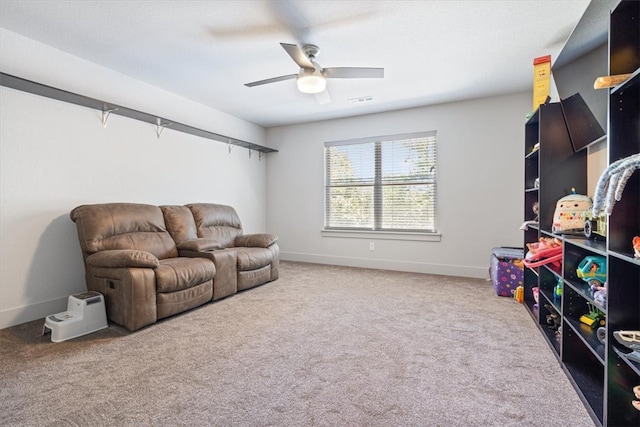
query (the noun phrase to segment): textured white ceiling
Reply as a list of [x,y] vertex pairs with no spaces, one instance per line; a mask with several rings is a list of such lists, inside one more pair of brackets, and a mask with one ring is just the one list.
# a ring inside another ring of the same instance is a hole
[[[235,116],[266,127],[370,113],[531,90],[533,58],[547,54],[557,55],[589,4],[589,0],[580,0],[352,1],[266,1],[262,0],[166,1],[132,0],[124,1],[0,0],[0,26],[14,32]],[[294,79],[248,89],[244,83],[298,72],[298,67],[280,46],[279,42],[318,45],[321,51],[316,61],[323,67],[358,66],[385,67],[385,79],[330,79],[327,87],[333,102],[321,106],[313,96],[297,92]],[[372,96],[374,101],[354,104],[347,99]]]

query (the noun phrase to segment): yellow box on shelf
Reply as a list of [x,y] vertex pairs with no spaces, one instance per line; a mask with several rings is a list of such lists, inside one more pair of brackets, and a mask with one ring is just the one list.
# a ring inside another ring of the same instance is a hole
[[545,103],[547,98],[550,94],[551,61],[551,55],[547,55],[541,57],[535,58],[533,62],[534,68],[533,91],[533,111],[537,110],[540,105]]

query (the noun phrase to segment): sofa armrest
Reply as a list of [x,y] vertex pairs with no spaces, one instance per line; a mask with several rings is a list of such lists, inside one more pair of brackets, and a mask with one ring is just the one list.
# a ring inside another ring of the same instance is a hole
[[177,247],[179,251],[189,251],[196,252],[220,249],[223,247],[216,239],[208,238],[198,238],[184,241],[178,244]]
[[255,234],[242,235],[237,237],[234,242],[236,247],[257,247],[266,248],[270,246],[278,241],[278,236],[273,234],[265,233],[259,233]]
[[96,267],[107,267],[111,268],[132,267],[155,268],[159,266],[159,262],[158,258],[149,252],[138,250],[127,250],[107,250],[98,252],[88,256],[86,260],[87,264]]

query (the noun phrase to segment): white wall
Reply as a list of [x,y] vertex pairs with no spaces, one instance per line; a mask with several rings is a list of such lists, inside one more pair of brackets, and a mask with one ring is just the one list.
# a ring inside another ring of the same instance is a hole
[[[525,115],[531,111],[531,93],[517,94],[358,117],[267,129],[267,144],[281,151],[270,155],[268,171],[268,229],[280,236],[281,259],[476,277],[487,277],[491,247],[499,246],[522,246],[522,232],[519,228],[523,219],[523,148]],[[430,130],[438,131],[438,228],[442,235],[441,242],[425,242],[321,237],[324,218],[324,172],[323,143],[329,141]],[[375,251],[369,251],[369,241],[375,241]]]
[[[113,115],[103,129],[100,112],[2,87],[0,93],[0,329],[65,310],[68,295],[85,290],[84,271],[75,228],[67,215],[78,204],[117,201],[163,204],[207,201],[231,204],[238,210],[246,232],[270,231],[279,234],[283,259],[482,277],[486,277],[491,246],[521,246],[523,151],[524,117],[531,107],[528,93],[266,130],[256,126],[1,29],[0,71],[157,115],[214,132],[282,150],[259,158],[236,146],[229,153],[226,145],[166,129],[158,140],[152,125]],[[437,129],[439,141],[438,213],[442,242],[377,241],[375,252],[368,251],[368,240],[320,237],[323,221],[323,141]]]
[[[2,87],[0,96],[0,329],[65,310],[68,295],[85,290],[84,270],[75,227],[68,215],[71,209],[79,204],[117,201],[157,204],[182,204],[190,202],[209,202],[231,204],[238,211],[246,232],[266,231],[266,171],[268,156],[259,157],[240,147],[233,147],[230,154],[226,144],[180,133],[167,128],[158,140],[154,126],[112,114],[106,128],[102,127],[101,112]],[[265,144],[265,129],[203,106],[6,31],[2,29],[1,71],[115,103],[258,144]]]

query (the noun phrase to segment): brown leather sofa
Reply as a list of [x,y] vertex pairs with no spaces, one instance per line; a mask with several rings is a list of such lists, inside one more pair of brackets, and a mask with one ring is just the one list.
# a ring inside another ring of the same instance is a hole
[[182,206],[161,206],[168,229],[177,244],[180,254],[189,257],[203,257],[213,261],[217,272],[214,278],[214,301],[243,290],[278,279],[279,273],[279,248],[277,244],[277,236],[265,233],[244,235],[239,217],[231,206],[205,203],[199,203]]
[[87,289],[104,294],[108,319],[133,331],[162,319],[234,293],[278,278],[278,254],[277,237],[269,234],[243,235],[239,219],[234,209],[228,206],[209,204],[197,204],[185,206],[158,206],[130,203],[108,203],[78,206],[69,213],[75,223],[85,264]]

